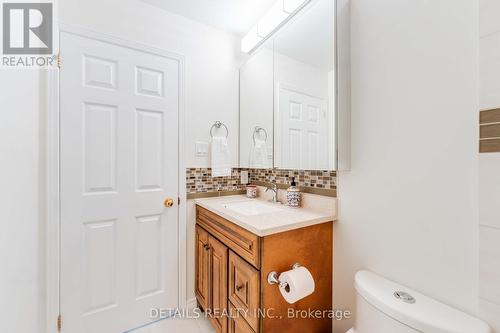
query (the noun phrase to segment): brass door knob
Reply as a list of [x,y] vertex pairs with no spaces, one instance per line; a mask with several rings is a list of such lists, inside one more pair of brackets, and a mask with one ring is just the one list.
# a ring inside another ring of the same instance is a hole
[[168,208],[172,207],[174,204],[174,200],[171,198],[167,198],[164,202],[164,206]]

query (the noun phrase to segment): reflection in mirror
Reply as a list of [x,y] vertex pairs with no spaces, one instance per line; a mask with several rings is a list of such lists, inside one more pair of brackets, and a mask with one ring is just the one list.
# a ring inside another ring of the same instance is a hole
[[265,45],[246,62],[240,69],[240,167],[247,168],[272,168],[273,164],[273,59],[272,44]]
[[334,17],[335,9],[333,0],[317,0],[305,9],[292,21],[276,34],[273,41],[274,45],[274,149],[275,156],[274,166],[281,169],[322,170],[334,170],[336,166],[336,142],[335,96],[335,59],[334,52],[335,44]]
[[335,51],[335,0],[312,0],[307,6],[269,38],[247,61],[240,69],[240,168],[271,168],[303,170],[335,170],[337,165],[336,118],[336,101],[335,94],[336,76]]

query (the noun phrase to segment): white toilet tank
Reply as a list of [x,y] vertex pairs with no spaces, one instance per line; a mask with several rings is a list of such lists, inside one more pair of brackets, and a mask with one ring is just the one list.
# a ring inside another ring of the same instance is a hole
[[349,333],[456,333],[491,333],[487,324],[471,316],[432,299],[417,292],[367,271],[359,271],[355,277],[355,287],[357,294],[356,314],[355,327]]

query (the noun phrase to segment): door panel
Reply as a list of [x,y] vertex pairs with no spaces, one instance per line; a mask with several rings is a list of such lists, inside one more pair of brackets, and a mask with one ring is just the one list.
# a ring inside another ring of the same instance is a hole
[[116,190],[116,158],[117,154],[116,147],[116,122],[117,106],[92,103],[85,103],[84,108],[84,145],[85,191],[91,193],[107,192]]
[[164,151],[163,132],[163,113],[149,110],[136,110],[136,141],[135,145],[137,150],[136,181],[137,181],[136,188],[138,191],[157,190],[161,191],[164,187],[163,172]]
[[116,277],[115,257],[116,255],[115,250],[116,241],[115,236],[116,220],[89,223],[85,223],[83,237],[84,237],[83,246],[84,261],[83,264],[83,283],[84,288],[87,292],[85,296],[83,311],[87,314],[116,306],[116,287],[115,283]]
[[211,282],[212,290],[211,297],[212,301],[211,308],[214,314],[213,318],[211,318],[212,323],[217,329],[219,333],[227,333],[227,316],[225,315],[227,308],[228,299],[227,294],[227,290],[228,286],[227,281],[228,252],[228,248],[212,236],[209,237],[209,242],[211,254]]
[[162,250],[162,239],[161,235],[162,229],[162,215],[155,215],[157,216],[138,217],[135,222],[136,245],[135,250],[135,261],[136,293],[135,295],[136,299],[143,299],[162,291],[162,263],[165,259],[165,254]]
[[210,288],[211,284],[210,277],[211,273],[210,272],[211,264],[210,266],[209,239],[209,234],[202,228],[197,225],[195,231],[196,237],[195,270],[195,292],[200,306],[206,311],[210,306]]
[[151,321],[148,315],[151,308],[170,308],[178,306],[178,206],[166,209],[163,204],[166,197],[178,198],[178,157],[179,61],[111,43],[63,32],[60,39],[62,56],[64,63],[60,73],[61,118],[61,307],[64,318],[64,332],[119,333]]

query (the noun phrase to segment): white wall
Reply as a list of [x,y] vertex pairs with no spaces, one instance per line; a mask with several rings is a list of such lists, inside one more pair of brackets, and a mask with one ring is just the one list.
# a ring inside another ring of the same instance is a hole
[[1,156],[0,189],[0,266],[0,332],[15,332],[24,333],[39,332],[39,328],[43,323],[42,305],[44,301],[43,288],[43,226],[40,218],[40,188],[39,184],[40,136],[39,122],[41,109],[39,105],[39,72],[34,70],[9,70],[1,69],[0,74],[0,152]]
[[233,165],[238,166],[238,71],[241,60],[239,56],[239,41],[233,36],[202,24],[171,13],[137,0],[63,0],[59,2],[60,21],[145,44],[186,56],[186,161],[187,167],[208,167],[208,157],[195,157],[195,141],[208,142],[210,126],[217,120],[224,122],[229,128],[230,134],[229,141]]
[[[496,333],[500,333],[500,208],[500,153],[486,153],[479,156],[479,222],[480,226],[479,239],[480,250],[479,255],[479,315],[487,321],[492,326]],[[479,13],[480,69],[480,110],[492,109],[500,107],[500,57],[500,3],[496,0],[481,0]]]
[[[351,0],[352,135],[352,171],[339,173],[339,218],[335,231],[335,303],[337,308],[354,308],[353,276],[357,270],[367,269],[399,282],[455,307],[474,314],[477,306],[477,192],[478,155],[477,150],[478,129],[477,76],[477,4],[470,0],[416,1],[412,0]],[[345,333],[352,322],[337,322],[335,332]]]

